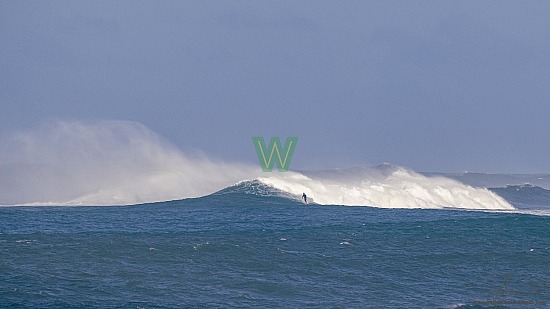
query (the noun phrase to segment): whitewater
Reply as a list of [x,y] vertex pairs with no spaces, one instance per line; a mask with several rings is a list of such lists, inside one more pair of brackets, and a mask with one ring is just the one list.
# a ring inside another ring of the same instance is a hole
[[401,167],[385,164],[369,167],[323,171],[298,171],[263,173],[258,166],[213,159],[203,154],[187,154],[138,122],[120,121],[76,122],[52,122],[37,129],[3,136],[0,140],[0,173],[5,176],[0,179],[0,205],[129,205],[192,198],[205,196],[246,181],[258,181],[292,199],[298,200],[304,192],[314,203],[324,205],[369,206],[387,208],[419,208],[438,209],[443,208],[501,210],[513,210],[514,206],[495,193],[484,187],[475,187],[441,175],[426,175]]

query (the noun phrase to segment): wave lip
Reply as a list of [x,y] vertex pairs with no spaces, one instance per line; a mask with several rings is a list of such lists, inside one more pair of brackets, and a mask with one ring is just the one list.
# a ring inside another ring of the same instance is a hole
[[267,197],[282,197],[293,198],[293,196],[287,192],[277,189],[256,179],[254,180],[247,180],[241,181],[231,186],[225,188],[212,194],[213,195],[220,196],[232,194],[246,194]]
[[515,208],[501,197],[485,188],[476,188],[445,177],[439,176],[428,177],[412,171],[399,167],[384,164],[376,167],[318,172],[291,172],[258,178],[258,181],[296,197],[305,192],[309,198],[316,203],[326,205],[369,206],[385,208],[415,208],[438,209],[448,208],[461,209],[494,210],[514,210]]

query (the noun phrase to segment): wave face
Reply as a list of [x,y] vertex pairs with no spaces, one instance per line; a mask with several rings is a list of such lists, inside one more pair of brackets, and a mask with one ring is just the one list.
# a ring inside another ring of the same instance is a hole
[[407,208],[515,209],[495,193],[483,188],[476,188],[442,176],[425,176],[403,168],[385,164],[376,167],[314,172],[261,173],[259,166],[229,163],[200,156],[189,156],[139,123],[124,121],[91,122],[60,122],[32,131],[15,134],[0,139],[0,175],[0,205],[124,205],[174,200],[205,196],[216,192],[217,196],[234,193],[262,196],[274,196],[297,200],[306,192],[310,201],[320,204]]
[[308,194],[308,200],[313,203],[328,205],[371,206],[385,208],[424,208],[437,209],[446,208],[469,209],[498,210],[511,210],[515,208],[498,195],[499,189],[493,189],[475,188],[444,177],[426,177],[408,170],[386,164],[375,167],[317,172],[292,172],[259,178],[251,181],[243,181],[212,194],[212,196],[237,195],[251,195],[261,197],[281,197],[301,202],[302,193]]

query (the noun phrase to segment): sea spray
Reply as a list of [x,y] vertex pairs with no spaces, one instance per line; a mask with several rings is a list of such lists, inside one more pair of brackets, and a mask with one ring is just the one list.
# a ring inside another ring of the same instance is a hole
[[515,209],[510,204],[496,194],[484,188],[475,188],[441,176],[428,177],[403,168],[386,164],[375,167],[325,171],[261,173],[260,166],[225,162],[203,156],[190,156],[141,124],[129,121],[100,121],[96,122],[62,122],[46,125],[38,129],[5,136],[0,139],[0,205],[124,205],[182,199],[208,195],[239,182],[256,179],[269,187],[282,191],[287,198],[298,197],[304,193],[317,204],[326,204],[399,208],[442,208],[446,207],[470,209]]
[[59,122],[46,125],[38,129],[5,136],[0,140],[0,173],[0,205],[26,204],[45,205],[111,205],[132,204],[180,199],[206,195],[240,180],[254,178],[259,172],[259,168],[238,163],[227,163],[202,156],[192,156],[185,154],[176,147],[141,124],[129,121],[100,121],[98,122]]

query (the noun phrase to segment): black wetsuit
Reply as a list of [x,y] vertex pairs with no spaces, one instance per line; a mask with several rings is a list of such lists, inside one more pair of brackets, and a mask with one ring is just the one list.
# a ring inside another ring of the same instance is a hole
[[302,195],[302,198],[307,205],[307,197],[305,193]]

